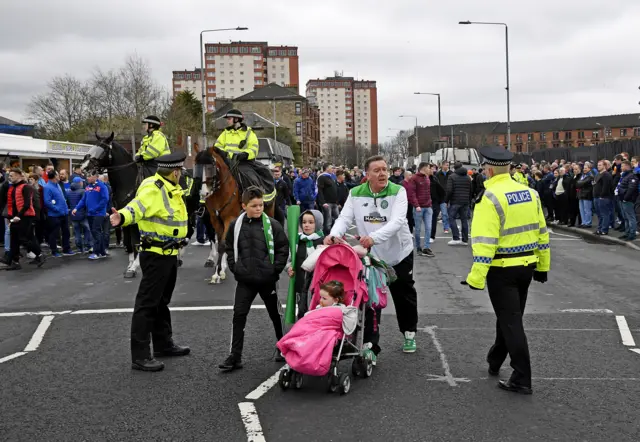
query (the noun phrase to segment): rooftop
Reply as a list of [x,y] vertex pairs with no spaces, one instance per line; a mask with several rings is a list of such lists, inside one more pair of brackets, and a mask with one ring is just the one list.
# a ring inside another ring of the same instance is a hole
[[258,88],[244,95],[235,98],[232,100],[237,102],[248,101],[255,101],[278,100],[289,100],[302,101],[306,100],[304,97],[294,92],[290,89],[281,86],[275,83],[271,83],[263,87]]

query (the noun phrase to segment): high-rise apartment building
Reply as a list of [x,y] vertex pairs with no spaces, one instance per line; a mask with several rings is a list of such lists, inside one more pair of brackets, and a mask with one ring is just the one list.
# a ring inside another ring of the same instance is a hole
[[191,91],[199,99],[201,99],[202,93],[201,76],[200,78],[201,73],[199,68],[194,68],[194,70],[173,71],[173,83],[172,88],[174,96],[179,93],[185,91]]
[[[269,83],[276,83],[283,87],[299,89],[299,71],[298,48],[294,46],[269,46],[267,42],[245,42],[240,41],[228,43],[205,43],[205,89],[204,93],[208,111],[214,111],[217,98],[231,99],[248,93]],[[182,85],[176,90],[176,81],[187,81],[179,78],[183,73],[186,77],[188,72],[174,71],[174,94],[182,90]],[[202,98],[202,89],[198,97]]]
[[356,80],[352,77],[333,76],[325,79],[309,80],[306,86],[306,96],[315,96],[320,112],[320,137],[322,143],[333,137],[345,139],[354,143],[367,146],[378,143],[378,128],[377,89],[375,81],[365,80]]

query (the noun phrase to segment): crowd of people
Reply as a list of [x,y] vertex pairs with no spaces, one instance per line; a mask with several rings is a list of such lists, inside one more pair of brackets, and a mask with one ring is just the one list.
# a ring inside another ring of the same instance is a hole
[[[7,270],[21,270],[20,258],[27,257],[29,263],[41,267],[46,258],[41,249],[48,248],[52,258],[85,254],[90,261],[105,258],[109,255],[110,231],[108,214],[113,206],[111,198],[112,194],[107,175],[86,175],[77,167],[70,176],[66,169],[56,170],[52,164],[47,165],[45,169],[39,166],[29,166],[27,170],[16,168],[6,168],[0,163],[0,209],[4,221],[0,227],[4,232],[4,254],[0,260],[0,268]],[[116,228],[117,242],[121,243],[121,230]],[[24,257],[20,246],[25,248],[27,253]],[[71,232],[73,232],[75,240],[72,247]]]

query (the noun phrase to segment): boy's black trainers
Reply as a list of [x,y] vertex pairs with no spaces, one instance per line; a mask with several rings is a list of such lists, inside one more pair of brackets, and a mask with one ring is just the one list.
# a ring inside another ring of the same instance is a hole
[[240,369],[244,366],[243,365],[241,361],[241,358],[236,356],[232,354],[230,354],[225,360],[223,363],[219,364],[219,368],[223,371],[232,371],[236,369]]
[[426,248],[422,250],[422,255],[429,257],[435,257],[435,254],[428,248]]

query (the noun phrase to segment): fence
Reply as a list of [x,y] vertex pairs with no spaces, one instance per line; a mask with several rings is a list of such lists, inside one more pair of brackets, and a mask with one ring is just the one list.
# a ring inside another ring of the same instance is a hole
[[640,155],[640,140],[635,139],[633,140],[628,140],[609,142],[593,146],[588,146],[573,148],[560,148],[542,149],[534,151],[530,153],[516,153],[514,156],[514,162],[531,164],[532,161],[539,162],[543,161],[552,162],[557,159],[564,159],[569,162],[579,162],[590,161],[594,162],[603,159],[613,160],[614,156],[623,152],[627,152],[630,157]]

